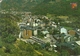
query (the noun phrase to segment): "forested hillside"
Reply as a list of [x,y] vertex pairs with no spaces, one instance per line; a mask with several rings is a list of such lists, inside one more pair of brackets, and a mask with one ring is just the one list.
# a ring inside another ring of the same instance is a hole
[[[63,0],[59,2],[50,1],[48,0],[44,0],[44,2],[43,2],[35,7],[35,8],[32,9],[32,12],[36,13],[34,14],[43,14],[43,15],[48,13],[52,14],[63,15],[77,15],[77,17],[80,13],[80,2],[79,4],[80,0],[70,0],[66,1],[68,0]],[[77,7],[73,9],[71,6],[72,3],[76,3],[77,5]],[[43,12],[44,13],[42,13],[42,12]]]
[[1,4],[1,8],[5,10],[10,10],[23,11],[29,11],[34,7],[43,1],[44,0],[3,0]]
[[19,19],[13,18],[11,17],[14,15],[4,14],[0,14],[0,38],[1,38],[3,42],[7,43],[11,43],[15,41],[17,39],[15,38],[17,35],[19,30],[17,24],[17,20]]
[[[3,0],[1,4],[1,8],[6,10],[10,10],[21,11],[30,11],[34,13],[34,14],[43,14],[43,15],[48,13],[52,14],[63,15],[79,15],[80,13],[80,2],[79,4],[80,0],[61,0],[58,2],[55,1],[57,0]],[[73,9],[71,6],[72,3],[76,3],[77,4],[76,8]],[[43,12],[44,13],[42,13],[42,12]]]

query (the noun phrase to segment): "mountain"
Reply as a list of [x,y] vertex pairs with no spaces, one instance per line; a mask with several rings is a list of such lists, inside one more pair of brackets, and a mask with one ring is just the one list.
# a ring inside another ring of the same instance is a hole
[[1,8],[7,10],[11,10],[24,11],[29,11],[34,7],[40,3],[44,1],[45,0],[3,0],[1,4]]
[[[1,9],[5,10],[3,9],[8,10],[22,11],[30,11],[35,14],[37,14],[46,15],[47,13],[51,14],[64,15],[79,15],[80,13],[80,2],[79,4],[80,0],[3,0],[1,4]],[[72,9],[71,5],[72,3],[76,3],[77,5],[77,7],[73,9]]]
[[[55,0],[44,0],[43,2],[39,4],[35,7],[32,9],[32,12],[35,14],[44,14],[42,15],[46,14],[45,15],[48,13],[51,14],[64,15],[79,15],[80,13],[80,2],[79,4],[80,0],[60,0],[58,3],[57,0],[53,1]],[[71,4],[73,3],[76,3],[78,5],[73,9]]]

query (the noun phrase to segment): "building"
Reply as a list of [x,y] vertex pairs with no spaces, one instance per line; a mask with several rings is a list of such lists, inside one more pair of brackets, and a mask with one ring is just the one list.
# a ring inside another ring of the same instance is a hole
[[60,33],[62,34],[63,32],[66,36],[67,34],[67,29],[63,27],[60,29]]
[[75,30],[70,30],[68,31],[69,35],[74,36],[75,36],[76,33]]
[[28,25],[27,25],[24,23],[25,24],[21,23],[19,24],[18,24],[20,29],[19,38],[26,38],[24,39],[32,37],[32,27]]
[[23,30],[23,34],[22,37],[26,39],[32,37],[32,30],[25,30],[27,29]]

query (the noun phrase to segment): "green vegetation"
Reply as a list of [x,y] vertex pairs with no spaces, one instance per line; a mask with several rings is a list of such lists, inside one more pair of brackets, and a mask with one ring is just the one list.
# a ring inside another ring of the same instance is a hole
[[1,4],[1,8],[4,10],[9,10],[22,11],[29,11],[34,7],[43,1],[43,0],[32,1],[30,0],[3,0],[3,2]]
[[[40,14],[44,15],[45,14],[46,16],[47,13],[59,15],[73,15],[78,16],[80,12],[80,7],[79,9],[80,3],[79,4],[80,1],[78,0],[73,0],[65,1],[67,0],[63,1],[63,0],[59,2],[54,2],[54,0],[51,4],[50,2],[52,1],[48,0],[47,1],[45,0],[43,1],[45,2],[43,2],[32,9],[32,12],[36,14]],[[77,3],[77,8],[73,9],[71,8],[71,4],[69,3],[74,3],[72,2]],[[42,12],[43,12],[43,13],[42,14]]]
[[[59,15],[70,15],[79,16],[80,12],[80,2],[79,4],[80,0],[61,0],[60,2],[56,2],[56,0],[38,0],[34,1],[26,0],[14,0],[16,1],[10,0],[3,0],[3,2],[1,4],[1,9],[5,10],[9,10],[20,11],[30,11],[34,13],[35,14],[41,15],[39,14],[44,15],[48,14],[47,13]],[[77,7],[73,9],[72,10],[71,3],[77,3]]]

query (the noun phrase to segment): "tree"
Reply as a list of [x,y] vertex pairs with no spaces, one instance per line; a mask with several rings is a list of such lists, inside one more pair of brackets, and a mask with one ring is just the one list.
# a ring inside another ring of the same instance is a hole
[[8,34],[8,36],[3,40],[7,43],[12,43],[16,41],[16,39],[12,34]]

